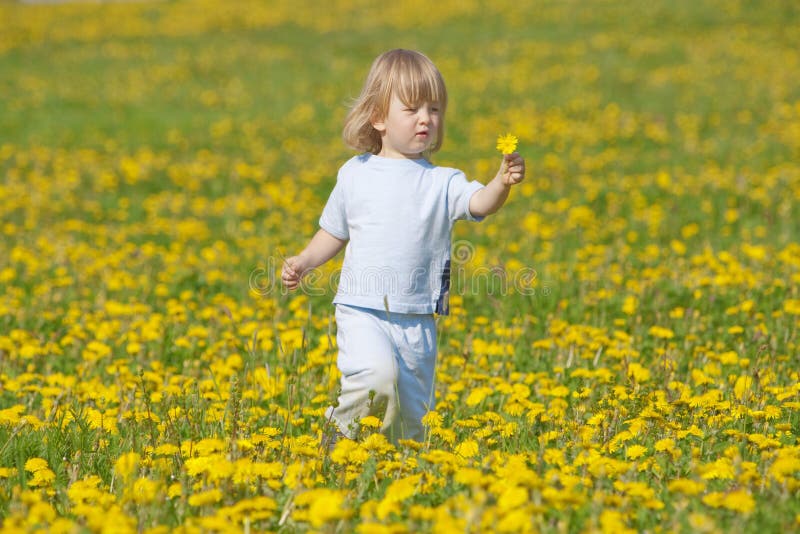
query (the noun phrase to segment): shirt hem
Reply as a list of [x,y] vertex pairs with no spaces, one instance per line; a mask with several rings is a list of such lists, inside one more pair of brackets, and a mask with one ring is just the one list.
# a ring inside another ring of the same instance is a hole
[[[386,306],[382,298],[369,297],[363,298],[358,298],[343,296],[336,296],[333,301],[333,304],[340,304],[365,308],[381,311],[386,311]],[[422,315],[433,315],[435,310],[433,304],[398,303],[389,299],[388,304],[388,311],[391,313],[396,313]]]

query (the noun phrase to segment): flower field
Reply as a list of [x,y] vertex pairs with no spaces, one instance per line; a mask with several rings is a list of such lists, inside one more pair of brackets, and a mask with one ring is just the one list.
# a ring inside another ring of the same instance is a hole
[[[800,10],[794,1],[703,0],[428,2],[373,3],[365,0],[241,2],[181,1],[48,4],[0,3],[0,405],[0,514],[3,532],[717,532],[786,532],[800,529]],[[372,431],[380,421],[364,419],[358,441],[342,440],[329,452],[321,445],[325,408],[336,399],[338,383],[332,299],[340,258],[316,273],[304,291],[284,293],[277,276],[283,258],[299,251],[313,232],[340,165],[351,156],[339,137],[344,114],[376,54],[393,47],[419,48],[438,65],[448,85],[447,139],[434,161],[486,182],[500,165],[497,135],[515,135],[529,171],[502,211],[479,224],[456,225],[451,315],[437,318],[439,345],[435,410],[426,415],[427,440],[394,444]]]

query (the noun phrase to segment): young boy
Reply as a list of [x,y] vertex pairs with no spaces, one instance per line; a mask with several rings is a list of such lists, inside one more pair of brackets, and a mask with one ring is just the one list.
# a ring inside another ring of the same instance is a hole
[[474,181],[469,182],[460,170],[432,165],[428,157],[442,146],[447,95],[443,78],[431,61],[420,52],[398,49],[384,53],[375,60],[360,95],[346,118],[343,136],[348,145],[364,153],[347,161],[339,171],[337,182],[321,215],[320,229],[301,253],[285,260],[281,280],[290,289],[297,289],[304,274],[328,261],[347,245],[337,294],[334,300],[337,326],[338,366],[341,372],[341,393],[337,405],[328,409],[327,416],[345,437],[355,438],[360,419],[372,414],[382,419],[381,431],[392,439],[424,439],[423,416],[434,407],[433,382],[437,350],[434,314],[447,314],[452,226],[457,219],[478,220],[496,211],[505,203],[511,186],[524,180],[525,164],[519,153],[505,155],[499,172],[486,186]]

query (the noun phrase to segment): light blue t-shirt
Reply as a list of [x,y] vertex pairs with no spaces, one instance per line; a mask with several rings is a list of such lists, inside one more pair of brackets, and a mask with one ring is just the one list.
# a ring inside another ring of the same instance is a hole
[[348,240],[335,303],[383,310],[386,302],[390,312],[422,314],[447,314],[450,278],[451,233],[453,225],[459,219],[482,220],[469,212],[469,202],[471,195],[484,186],[480,182],[467,180],[463,172],[456,169],[436,166],[425,160],[398,159],[362,154],[351,159],[340,168],[336,184],[319,220],[320,227],[339,239]]

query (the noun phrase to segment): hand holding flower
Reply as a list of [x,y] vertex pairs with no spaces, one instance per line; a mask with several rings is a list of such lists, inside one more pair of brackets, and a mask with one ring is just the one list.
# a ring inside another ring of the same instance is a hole
[[514,153],[504,155],[500,170],[498,174],[503,184],[508,186],[515,185],[524,180],[525,174],[525,165],[524,158],[518,153],[514,152]]
[[511,134],[506,134],[498,136],[496,147],[503,155],[503,161],[498,175],[504,185],[514,185],[519,183],[524,179],[525,171],[524,159],[515,151],[518,143],[518,138]]
[[523,157],[515,151],[517,144],[517,137],[510,134],[498,136],[497,148],[503,155],[501,167],[494,178],[481,189],[475,192],[470,199],[469,206],[470,213],[476,217],[483,217],[499,210],[505,202],[509,194],[511,186],[519,183],[525,178],[525,163]]

